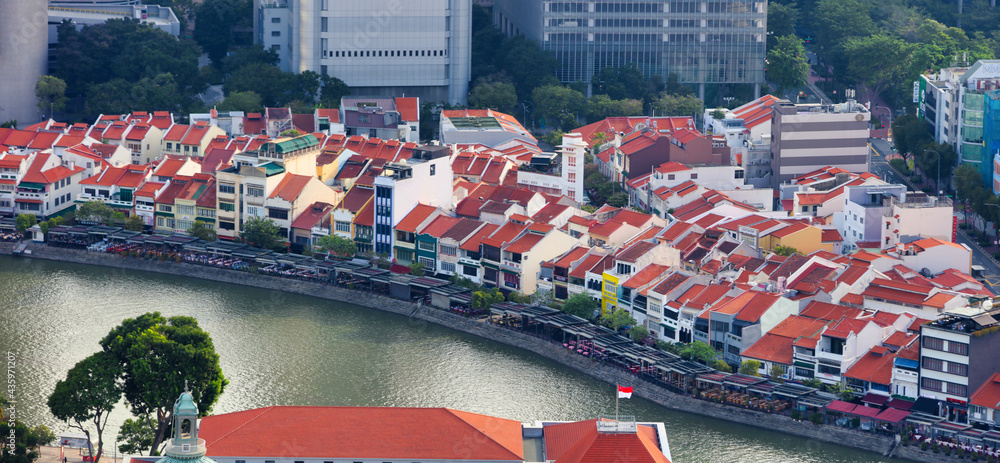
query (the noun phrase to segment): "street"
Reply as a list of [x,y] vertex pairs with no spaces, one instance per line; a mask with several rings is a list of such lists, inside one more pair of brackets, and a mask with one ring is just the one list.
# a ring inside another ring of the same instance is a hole
[[[869,163],[869,172],[877,175],[888,183],[908,185],[908,189],[913,190],[913,188],[906,179],[888,164],[887,155],[894,153],[892,147],[885,139],[869,139],[870,154]],[[958,234],[956,242],[967,245],[972,250],[972,265],[978,265],[985,268],[983,282],[985,287],[995,294],[1000,294],[1000,267],[991,259],[966,239],[963,234]]]
[[909,187],[909,182],[900,174],[889,166],[887,156],[893,152],[889,143],[883,139],[869,139],[870,154],[869,163],[869,172],[877,175],[888,183],[908,185]]

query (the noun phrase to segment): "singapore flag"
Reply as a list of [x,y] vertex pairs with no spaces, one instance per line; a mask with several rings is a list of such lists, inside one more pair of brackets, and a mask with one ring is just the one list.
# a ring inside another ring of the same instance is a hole
[[617,397],[619,398],[623,398],[630,399],[633,391],[633,387],[626,387],[619,385],[618,388],[618,393]]

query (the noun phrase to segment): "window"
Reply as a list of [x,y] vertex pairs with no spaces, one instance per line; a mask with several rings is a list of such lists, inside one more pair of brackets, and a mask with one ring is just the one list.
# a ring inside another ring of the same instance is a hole
[[335,224],[335,230],[339,232],[350,232],[350,228],[351,224],[350,222],[340,221],[336,221]]
[[667,179],[670,180],[675,180],[675,174],[668,174]]
[[220,184],[219,187],[219,193],[226,194],[235,194],[235,185]]
[[281,45],[275,44],[271,46],[271,49],[276,51],[280,50],[280,46]]
[[164,205],[160,204],[158,209],[159,211],[164,212],[172,212],[172,208],[173,209],[171,205]]
[[418,244],[420,250],[427,251],[432,251],[432,253],[435,249],[435,245],[433,243],[426,241],[419,241]]
[[264,215],[261,212],[262,208],[253,206],[248,206],[247,209],[247,215],[252,216],[260,216]]
[[223,202],[219,202],[219,209],[223,211],[231,212],[235,211],[235,204],[233,203]]
[[277,31],[272,31],[271,34],[272,37],[280,37],[281,33],[282,32],[275,30]]
[[185,205],[183,206],[178,206],[178,209],[177,213],[181,215],[184,215],[191,216],[195,214],[195,210],[194,206]]
[[947,372],[955,375],[968,377],[968,366],[964,364],[949,362],[947,365]]
[[211,209],[203,208],[198,208],[197,215],[198,217],[213,218],[215,217],[215,210]]
[[254,197],[264,197],[264,189],[259,186],[251,186],[253,185],[247,187],[247,195]]
[[171,142],[167,142],[166,145],[166,149],[168,150],[172,150],[172,144]]
[[462,267],[463,272],[462,273],[466,276],[474,276],[472,277],[478,276],[478,268],[474,266],[464,265]]
[[321,17],[321,32],[328,32],[328,18],[326,17]]
[[618,263],[617,266],[617,273],[624,275],[630,274],[632,270],[631,266],[628,264]]
[[968,392],[967,386],[948,382],[945,392],[948,394],[962,397],[966,397]]
[[442,271],[454,273],[456,269],[456,265],[455,263],[447,262],[443,262],[442,261],[441,266]]
[[698,179],[698,174],[696,173],[692,173],[691,175],[691,179],[693,180]]
[[[280,18],[276,17],[272,18],[271,19],[271,23],[279,23],[281,22]],[[243,461],[239,460],[238,459],[236,463],[246,463]]]
[[808,206],[803,206],[801,207],[802,211],[803,212],[808,212]]
[[288,219],[288,210],[269,208],[268,212],[269,212],[268,216],[273,219],[284,220]]
[[232,222],[223,221],[219,221],[219,223],[218,228],[222,230],[234,230],[236,225]]
[[441,245],[440,249],[440,253],[443,255],[450,256],[457,256],[457,247],[453,246]]
[[932,379],[924,376],[921,380],[921,388],[931,391],[941,392],[943,389],[943,382],[938,380]]
[[948,347],[947,351],[951,353],[966,356],[968,356],[968,344],[964,343],[961,343],[953,341],[948,341]]
[[436,165],[431,165],[430,168],[430,176],[434,176],[436,171]]
[[430,258],[424,257],[419,257],[418,259],[419,263],[423,264],[425,268],[431,271],[435,270],[435,260]]
[[938,359],[927,357],[923,357],[921,362],[922,368],[937,371],[944,371],[943,361]]
[[942,339],[925,336],[922,339],[922,347],[929,349],[941,351],[945,350],[944,349],[944,343]]

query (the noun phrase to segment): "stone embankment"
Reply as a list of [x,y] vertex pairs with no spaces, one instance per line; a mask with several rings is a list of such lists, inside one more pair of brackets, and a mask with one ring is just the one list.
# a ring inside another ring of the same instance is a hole
[[[610,384],[632,384],[636,395],[669,409],[696,414],[784,433],[812,440],[818,445],[828,443],[847,446],[882,454],[892,447],[893,438],[865,434],[842,428],[792,420],[789,417],[727,406],[674,393],[634,375],[572,353],[556,344],[542,339],[433,308],[410,303],[380,295],[317,283],[215,268],[192,264],[143,259],[31,244],[26,259],[34,258],[182,276],[288,292],[354,304],[406,316],[415,323],[432,323],[526,350],[575,369],[587,375]],[[895,449],[896,456],[921,461],[927,457],[911,447]],[[10,254],[12,247],[11,243],[0,243],[0,254]]]

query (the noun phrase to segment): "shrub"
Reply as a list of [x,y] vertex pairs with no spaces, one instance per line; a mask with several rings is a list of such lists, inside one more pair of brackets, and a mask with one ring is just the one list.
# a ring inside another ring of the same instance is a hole
[[800,414],[799,410],[793,410],[790,415],[790,417],[794,420],[799,420],[800,418]]
[[813,421],[813,424],[818,425],[823,423],[823,415],[820,413],[812,413],[809,418],[812,423]]
[[851,420],[851,424],[853,428],[858,428],[860,425],[860,418],[852,418]]
[[928,444],[926,441],[920,444],[920,448],[925,451],[928,450],[929,445]]
[[940,452],[940,448],[938,444],[935,442],[931,446],[934,453],[938,453]]

